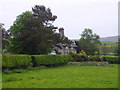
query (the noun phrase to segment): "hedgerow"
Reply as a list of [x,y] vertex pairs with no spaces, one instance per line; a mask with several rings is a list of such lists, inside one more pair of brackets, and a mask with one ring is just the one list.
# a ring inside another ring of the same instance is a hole
[[27,55],[2,55],[2,69],[4,70],[5,69],[9,69],[22,68],[26,68],[30,65],[31,61],[31,56]]
[[106,61],[111,64],[120,64],[120,58],[117,56],[102,56],[102,58],[105,62]]
[[118,56],[102,56],[102,58],[100,58],[97,56],[92,56],[88,58],[89,57],[83,57],[79,55],[75,54],[71,54],[73,55],[2,55],[2,68],[3,70],[10,69],[16,69],[23,68],[24,69],[30,66],[32,62],[32,66],[36,67],[37,66],[43,65],[44,66],[57,66],[61,65],[66,64],[71,61],[73,61],[71,60],[79,62],[88,61],[106,61],[111,64],[120,64],[120,61]]
[[48,66],[56,66],[65,64],[71,60],[71,55],[32,55],[32,60],[33,66],[37,66],[41,65]]
[[62,65],[68,63],[71,59],[71,55],[2,55],[2,69],[4,70],[11,69],[9,70],[13,69],[22,68],[24,69],[31,65],[32,62],[32,66],[37,66],[41,65],[48,66],[55,66]]

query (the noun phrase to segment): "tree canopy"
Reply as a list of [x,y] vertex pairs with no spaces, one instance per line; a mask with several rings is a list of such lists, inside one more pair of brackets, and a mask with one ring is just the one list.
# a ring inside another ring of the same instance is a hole
[[87,28],[82,32],[81,37],[79,41],[79,48],[80,46],[81,50],[84,50],[87,54],[92,55],[93,55],[97,52],[98,54],[99,50],[97,45],[101,44],[99,40],[100,39],[99,35],[95,34],[94,35],[91,29],[87,29]]
[[[32,9],[32,13],[31,11],[27,11],[18,16],[16,20],[14,22],[13,27],[12,25],[10,29],[11,41],[11,46],[9,47],[9,51],[13,53],[22,54],[46,54],[50,52],[54,46],[58,43],[69,43],[68,37],[67,39],[65,36],[65,40],[60,40],[60,35],[55,33],[55,30],[58,28],[54,26],[53,23],[57,17],[58,16],[53,15],[50,9],[40,5],[35,5]],[[57,41],[56,39],[57,37]]]
[[0,23],[0,35],[1,33],[0,37],[1,35],[0,39],[1,37],[0,42],[0,49],[2,49],[1,52],[3,53],[7,52],[6,51],[7,46],[10,44],[9,37],[10,39],[9,30],[5,30],[5,28],[3,28],[4,24]]

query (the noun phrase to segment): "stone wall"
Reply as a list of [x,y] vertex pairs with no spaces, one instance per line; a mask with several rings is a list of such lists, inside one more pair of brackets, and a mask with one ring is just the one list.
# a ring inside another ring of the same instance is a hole
[[68,65],[86,65],[99,66],[108,66],[110,64],[107,62],[69,62]]

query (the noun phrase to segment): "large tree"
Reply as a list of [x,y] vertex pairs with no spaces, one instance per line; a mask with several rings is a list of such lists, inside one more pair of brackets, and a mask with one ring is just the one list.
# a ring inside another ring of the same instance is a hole
[[79,46],[80,44],[79,48],[80,46],[81,50],[84,50],[87,54],[92,55],[94,55],[96,52],[99,53],[99,50],[98,45],[102,43],[98,40],[100,39],[99,35],[95,34],[94,35],[91,29],[87,29],[87,28],[82,32],[81,37],[79,41]]
[[28,11],[23,13],[24,14],[19,15],[11,28],[10,27],[11,33],[11,39],[12,45],[11,45],[9,50],[14,53],[23,54],[46,54],[50,52],[54,45],[56,45],[57,42],[55,38],[57,38],[60,36],[56,34],[55,33],[55,29],[58,29],[52,23],[54,22],[57,17],[58,16],[53,15],[50,9],[49,8],[45,8],[45,6],[40,6],[36,5],[36,6],[32,8],[32,12]]
[[24,24],[27,23],[29,21],[31,21],[33,14],[32,16],[32,12],[28,11],[25,12],[18,16],[17,17],[13,24],[10,28],[10,33],[11,39],[10,37],[11,45],[9,45],[8,50],[9,52],[17,54],[21,53],[25,53],[23,51],[23,46],[25,46],[20,44],[21,40],[20,42],[19,37],[21,35],[23,31],[28,30],[29,26]]

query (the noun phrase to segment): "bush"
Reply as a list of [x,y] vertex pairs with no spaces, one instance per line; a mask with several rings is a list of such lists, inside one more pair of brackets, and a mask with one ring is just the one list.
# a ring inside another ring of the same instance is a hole
[[89,59],[91,61],[101,61],[101,60],[99,56],[90,56]]
[[76,54],[71,50],[70,49],[69,54]]
[[7,69],[11,69],[22,68],[26,68],[30,65],[31,61],[31,57],[28,55],[2,55],[2,68],[3,70]]
[[105,61],[106,61],[111,64],[120,64],[120,60],[118,56],[104,56],[101,58]]
[[31,58],[32,56],[32,60],[33,66],[37,66],[41,65],[46,66],[55,66],[62,65],[68,63],[71,59],[71,55],[32,55]]
[[82,51],[79,52],[79,54],[76,54],[71,52],[70,55],[72,56],[72,60],[70,61],[75,62],[81,62],[88,61],[88,58],[86,53],[82,50]]
[[87,57],[86,51],[85,53],[83,49],[82,51],[79,52],[79,55],[83,57]]
[[72,62],[81,62],[88,61],[88,57],[85,57],[78,54],[71,54],[72,58]]

